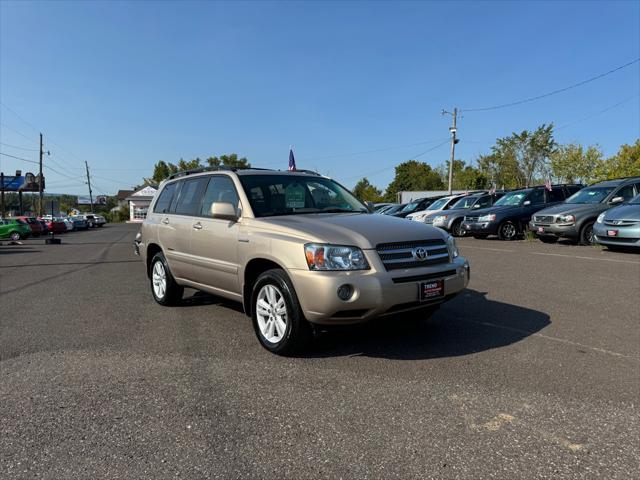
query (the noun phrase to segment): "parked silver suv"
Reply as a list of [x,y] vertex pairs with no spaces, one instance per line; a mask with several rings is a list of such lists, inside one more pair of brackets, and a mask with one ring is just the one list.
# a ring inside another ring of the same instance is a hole
[[310,338],[313,324],[341,324],[362,322],[377,316],[422,309],[426,318],[444,301],[458,294],[469,282],[469,264],[459,254],[453,238],[445,232],[418,222],[408,222],[398,218],[371,214],[367,207],[337,182],[312,172],[286,172],[253,169],[223,170],[177,173],[163,183],[153,200],[136,242],[136,249],[144,261],[155,300],[162,305],[173,305],[182,298],[183,287],[190,287],[242,302],[245,312],[252,317],[255,332],[262,345],[272,352],[286,354],[299,349]]

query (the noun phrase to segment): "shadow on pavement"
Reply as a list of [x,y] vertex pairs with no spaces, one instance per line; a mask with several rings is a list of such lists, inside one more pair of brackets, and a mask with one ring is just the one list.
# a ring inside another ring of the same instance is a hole
[[531,309],[486,299],[486,293],[467,289],[456,298],[443,306],[428,320],[407,316],[382,317],[367,324],[345,327],[322,334],[310,351],[304,356],[317,358],[354,355],[405,360],[411,360],[460,356],[502,347],[518,342],[541,330],[551,323],[548,314]]
[[[185,291],[185,295],[182,301],[176,306],[181,307],[190,307],[214,305],[231,309],[243,314],[244,312],[242,305],[238,302],[236,302],[201,291],[194,291],[189,289]],[[192,296],[187,296],[190,291],[194,292]]]
[[18,247],[14,246],[0,246],[0,255],[9,254],[32,253],[38,253],[42,251],[30,248],[23,248],[19,246]]

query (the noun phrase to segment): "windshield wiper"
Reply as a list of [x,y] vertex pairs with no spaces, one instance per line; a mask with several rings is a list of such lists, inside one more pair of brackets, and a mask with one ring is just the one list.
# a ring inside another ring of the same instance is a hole
[[315,213],[365,213],[368,211],[360,210],[354,210],[338,208],[333,208],[329,209],[325,209],[317,212],[312,212]]

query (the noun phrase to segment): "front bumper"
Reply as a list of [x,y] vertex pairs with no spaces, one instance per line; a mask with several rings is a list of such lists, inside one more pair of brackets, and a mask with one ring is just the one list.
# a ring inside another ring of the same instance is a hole
[[473,222],[463,221],[462,226],[466,233],[470,235],[497,235],[498,231],[498,222]]
[[[378,316],[407,311],[439,304],[454,297],[467,286],[470,278],[469,264],[464,257],[459,256],[451,262],[428,267],[386,271],[383,266],[373,264],[371,270],[347,272],[322,272],[303,269],[293,269],[288,271],[306,318],[312,323],[325,324],[348,324],[364,322]],[[419,290],[420,282],[427,282],[443,278],[444,296],[434,300],[423,302],[419,302]],[[349,300],[343,301],[337,295],[338,288],[345,284],[350,285],[354,293]]]
[[545,223],[530,221],[529,226],[529,230],[540,236],[550,236],[570,238],[578,238],[579,234],[575,224],[565,224]]
[[[595,236],[595,240],[598,244],[614,246],[635,247],[640,248],[640,225],[622,226],[612,226],[599,223],[595,223],[593,228],[593,232]],[[616,235],[609,235],[609,232],[616,232]]]

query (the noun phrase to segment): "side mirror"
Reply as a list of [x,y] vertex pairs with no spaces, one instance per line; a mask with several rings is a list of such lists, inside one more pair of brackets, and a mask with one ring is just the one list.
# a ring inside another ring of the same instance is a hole
[[373,213],[375,210],[374,203],[370,201],[366,201],[364,202],[366,206],[370,213]]
[[225,220],[236,221],[238,220],[238,213],[235,206],[233,204],[225,202],[214,202],[211,207],[211,213],[212,217]]
[[524,207],[525,206],[527,206],[531,205],[531,201],[527,200],[523,202]]
[[472,207],[472,209],[477,209],[481,208],[481,205],[479,204],[474,204]]
[[618,196],[613,198],[612,198],[610,202],[608,203],[612,204],[616,204],[623,203],[624,201],[624,197]]

